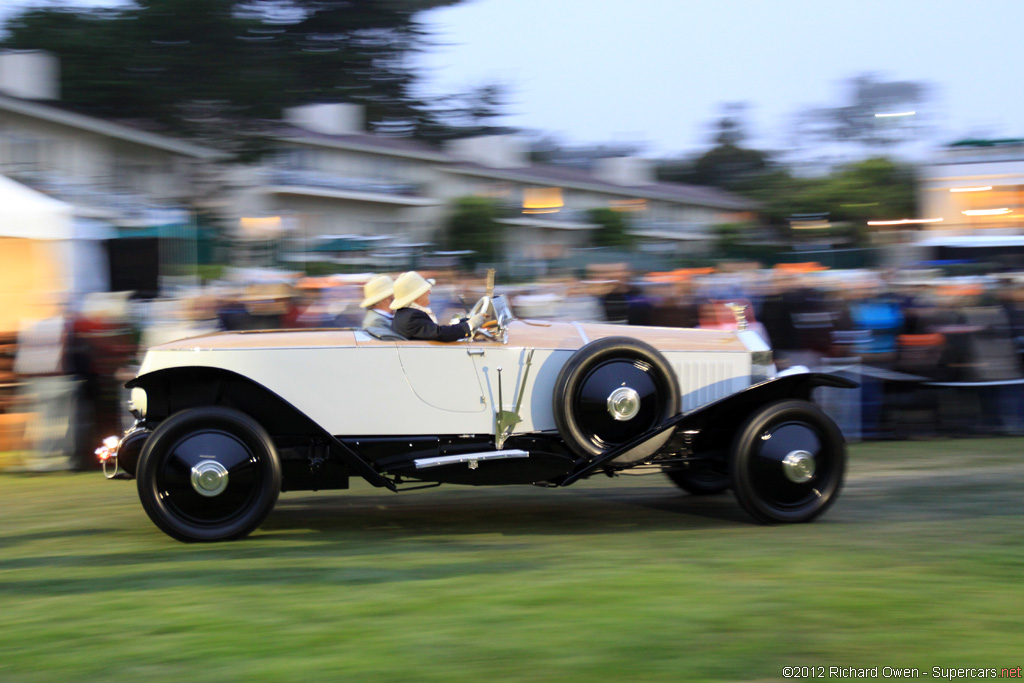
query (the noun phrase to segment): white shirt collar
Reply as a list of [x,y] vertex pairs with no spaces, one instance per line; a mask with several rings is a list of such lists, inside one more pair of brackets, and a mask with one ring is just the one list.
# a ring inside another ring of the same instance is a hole
[[429,307],[425,307],[420,305],[414,302],[409,304],[409,308],[415,309],[425,313],[429,316],[434,323],[437,323],[437,320],[433,312]]

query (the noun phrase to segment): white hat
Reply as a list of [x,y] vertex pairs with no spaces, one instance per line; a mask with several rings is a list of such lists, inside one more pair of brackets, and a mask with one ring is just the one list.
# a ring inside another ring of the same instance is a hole
[[364,299],[360,305],[361,308],[367,308],[394,294],[394,283],[391,278],[385,275],[378,275],[366,282],[363,288]]
[[429,291],[436,281],[432,279],[425,279],[418,273],[414,271],[409,271],[399,276],[394,284],[394,300],[391,305],[392,310],[397,310],[408,306],[425,293]]

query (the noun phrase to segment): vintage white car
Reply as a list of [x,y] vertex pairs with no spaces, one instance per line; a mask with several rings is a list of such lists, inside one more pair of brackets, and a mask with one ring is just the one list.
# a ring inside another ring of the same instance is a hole
[[719,493],[731,487],[743,508],[759,523],[805,522],[821,514],[838,496],[845,472],[845,442],[837,426],[809,400],[815,386],[856,386],[838,377],[811,372],[775,378],[770,349],[754,331],[661,328],[516,320],[503,296],[483,298],[476,306],[494,319],[471,340],[447,343],[378,338],[364,330],[332,329],[221,333],[181,340],[150,349],[130,387],[135,427],[98,451],[109,476],[136,477],[142,505],[156,526],[181,541],[213,541],[244,537],[258,527],[272,510],[281,491],[345,489],[354,475],[376,486],[399,492],[439,484],[566,486],[593,474],[660,469],[690,494]]

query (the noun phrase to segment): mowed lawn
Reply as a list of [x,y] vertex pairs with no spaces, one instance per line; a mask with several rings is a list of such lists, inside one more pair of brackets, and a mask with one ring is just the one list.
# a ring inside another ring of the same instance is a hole
[[132,482],[105,481],[100,474],[0,475],[0,681],[65,680],[201,681],[781,680],[784,666],[909,667],[1017,667],[1024,656],[1024,438],[854,444],[846,487],[838,503],[814,524],[769,527],[752,524],[729,494],[707,498],[688,497],[659,476],[597,478],[566,489],[448,487],[394,495],[354,481],[352,491],[285,494],[264,527],[244,541],[210,545],[183,545],[160,533],[144,514]]

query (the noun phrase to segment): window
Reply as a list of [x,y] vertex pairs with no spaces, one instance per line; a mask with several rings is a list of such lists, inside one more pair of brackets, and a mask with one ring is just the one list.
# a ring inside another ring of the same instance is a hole
[[564,205],[561,188],[532,188],[528,187],[523,189],[523,213],[528,215],[533,214],[542,214],[557,213]]

